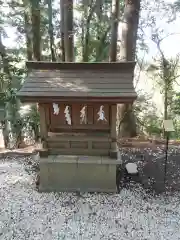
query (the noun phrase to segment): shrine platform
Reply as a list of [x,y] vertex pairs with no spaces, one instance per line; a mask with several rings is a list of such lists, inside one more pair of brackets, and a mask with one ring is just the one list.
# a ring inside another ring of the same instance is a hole
[[62,155],[50,155],[47,157],[40,157],[40,182],[39,191],[46,192],[58,191],[65,192],[73,192],[77,191],[84,192],[110,192],[114,193],[117,192],[116,185],[116,166],[121,163],[121,159],[116,160],[111,158],[107,156],[96,156]]

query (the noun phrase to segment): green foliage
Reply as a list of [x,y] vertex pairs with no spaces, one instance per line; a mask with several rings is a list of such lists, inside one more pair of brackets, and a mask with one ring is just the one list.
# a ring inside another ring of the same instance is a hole
[[174,114],[180,116],[180,93],[176,93],[173,100],[173,108],[172,109]]
[[137,119],[137,123],[139,127],[139,131],[141,134],[150,135],[155,135],[153,134],[160,136],[162,133],[162,119],[155,113],[157,113],[157,109],[155,105],[151,102],[151,96],[147,94],[148,95],[145,95],[140,92],[139,91],[139,96],[135,104],[134,109]]
[[[86,56],[88,53],[88,60],[91,62],[96,62],[101,61],[108,60],[109,51],[110,37],[111,18],[110,16],[111,6],[108,2],[104,2],[102,6],[101,12],[97,14],[97,10],[98,10],[95,6],[95,2],[94,5],[92,0],[92,4],[88,6],[84,6],[84,4],[80,4],[76,9],[77,9],[80,15],[80,21],[78,18],[75,22],[76,28],[77,28],[77,32],[81,32],[82,34],[77,36],[77,38],[76,47],[80,49],[79,54],[80,55],[76,57],[81,61],[83,61],[83,51]],[[86,39],[88,36],[88,44],[86,47]]]
[[149,115],[145,117],[144,122],[146,125],[146,131],[149,135],[153,135],[154,134],[160,136],[162,133],[163,132],[162,127],[162,121],[160,121],[158,117],[154,115]]

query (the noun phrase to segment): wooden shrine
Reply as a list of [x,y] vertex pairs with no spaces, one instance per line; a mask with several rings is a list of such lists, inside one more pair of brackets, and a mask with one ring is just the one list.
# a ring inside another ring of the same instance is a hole
[[117,113],[117,103],[132,103],[136,98],[136,94],[133,86],[134,62],[94,63],[64,63],[42,62],[27,62],[28,74],[26,81],[18,94],[22,102],[38,103],[40,116],[40,128],[42,144],[42,148],[40,152],[40,189],[44,191],[95,191],[116,192],[116,165],[120,163],[120,154],[117,145],[116,127]]

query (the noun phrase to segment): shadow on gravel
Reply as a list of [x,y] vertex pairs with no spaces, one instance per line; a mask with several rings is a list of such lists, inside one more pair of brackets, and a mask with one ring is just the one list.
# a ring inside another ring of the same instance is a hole
[[[133,151],[131,149],[127,150],[121,149],[122,154],[122,158],[123,164],[117,168],[117,186],[119,183],[119,190],[123,187],[130,187],[132,183],[138,183],[142,185],[142,187],[148,191],[154,192],[158,194],[164,192],[168,192],[179,191],[180,187],[180,148],[171,148],[169,151],[167,166],[167,170],[166,179],[164,172],[165,163],[164,165],[165,159],[165,154],[163,149],[158,148],[154,150],[148,149]],[[135,176],[129,175],[126,170],[125,165],[130,162],[137,163],[139,174]],[[164,185],[164,178],[166,183]]]

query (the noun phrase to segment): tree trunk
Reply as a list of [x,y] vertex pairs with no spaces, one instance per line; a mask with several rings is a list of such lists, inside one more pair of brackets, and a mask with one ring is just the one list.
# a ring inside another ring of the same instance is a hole
[[164,120],[167,120],[168,118],[168,86],[167,82],[165,82],[164,97]]
[[103,7],[104,1],[102,0],[96,0],[96,4],[95,2],[96,6],[96,13],[99,21],[101,22],[102,21],[102,17]]
[[119,15],[119,0],[113,0],[112,3],[112,26],[111,35],[110,52],[109,57],[110,62],[115,62],[117,59],[117,41],[118,31]]
[[[160,50],[162,57],[162,63],[163,73],[164,89],[164,120],[167,120],[168,118],[168,95],[170,84],[168,80],[169,80],[168,77],[169,73],[168,75],[168,61],[166,60],[164,55],[162,51]],[[162,129],[164,130],[163,133],[164,139],[166,136],[166,132],[164,128]]]
[[133,110],[133,108],[132,104],[120,104],[118,105],[118,109],[119,127],[118,131],[119,133],[119,137],[135,137],[137,135],[136,130],[136,122]]
[[38,0],[31,0],[32,6],[31,4],[32,18],[32,24],[33,42],[33,52],[34,58],[36,61],[40,61],[41,59],[41,42],[40,25],[40,1]]
[[64,35],[64,30],[65,26],[64,21],[64,8],[65,0],[60,0],[60,4],[61,18],[61,30],[60,28],[61,34],[61,49],[62,55],[61,53],[62,57],[62,61],[65,62],[65,50]]
[[27,53],[27,57],[28,61],[31,61],[33,58],[33,52],[32,37],[31,38],[32,34],[32,26],[30,21],[30,17],[27,6],[24,3],[24,10],[25,8],[24,17],[25,28],[26,38],[26,43]]
[[[33,56],[36,61],[41,61],[41,40],[40,23],[40,0],[31,0],[31,9],[32,25],[33,47]],[[35,138],[38,138],[39,134],[37,132]],[[37,104],[36,107],[37,109]]]
[[73,0],[68,0],[64,1],[64,33],[64,37],[65,55],[65,61],[69,62],[73,62],[74,60],[74,45],[73,38],[74,40],[73,33]]
[[[122,30],[122,42],[120,52],[121,60],[128,61],[134,61],[135,59],[136,45],[138,26],[139,20],[140,4],[140,0],[125,0],[124,15],[124,20]],[[120,119],[119,132],[119,136],[122,137],[134,137],[137,135],[136,130],[136,122],[132,104],[124,104],[118,106],[118,111]]]
[[101,43],[102,29],[101,25],[102,27],[102,21],[103,13],[102,9],[103,11],[103,1],[101,0],[96,0],[95,5],[96,6],[95,10],[97,17],[98,22],[96,34],[97,43],[99,44],[96,44],[96,62],[97,60],[98,58],[99,60],[99,46]]
[[52,0],[48,0],[47,3],[48,1],[48,14],[49,28],[48,33],[49,31],[50,42],[51,58],[52,61],[56,61],[56,57],[54,45],[54,34],[53,30],[52,15]]
[[[167,120],[168,118],[168,108],[167,110],[168,106],[168,90],[167,83],[165,83],[164,96],[164,120]],[[164,129],[163,133],[165,139],[166,136],[166,133],[164,128],[163,131]]]
[[122,32],[122,36],[121,55],[121,60],[128,61],[133,61],[135,60],[136,46],[137,35],[139,19],[140,5],[140,0],[125,0],[124,14],[124,18]]
[[[94,13],[96,8],[96,4],[93,5],[93,1],[92,0],[90,6],[88,3],[85,7],[84,5],[85,12],[86,10],[87,19],[85,25],[86,31],[85,29],[85,34],[83,48],[83,62],[88,62],[89,60],[89,49],[90,33],[90,24]],[[89,12],[88,14],[88,10],[89,8]]]

